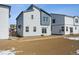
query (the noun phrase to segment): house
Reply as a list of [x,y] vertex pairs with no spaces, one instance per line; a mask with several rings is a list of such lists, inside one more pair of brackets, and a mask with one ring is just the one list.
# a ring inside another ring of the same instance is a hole
[[77,16],[71,16],[60,14],[53,14],[52,12],[51,17],[52,17],[51,22],[51,33],[54,34],[79,34],[79,17]]
[[51,35],[51,15],[45,11],[40,8],[39,8],[36,6],[32,4],[33,5],[31,5],[24,11],[22,11],[16,19],[16,27],[17,35],[22,36],[33,36],[46,35]]
[[7,5],[4,5],[0,4],[0,39],[8,39],[9,37],[9,21],[10,13],[10,9],[11,7]]

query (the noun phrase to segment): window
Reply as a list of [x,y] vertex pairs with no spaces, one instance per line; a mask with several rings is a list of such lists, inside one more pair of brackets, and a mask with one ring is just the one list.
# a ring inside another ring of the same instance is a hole
[[78,23],[78,19],[75,19],[75,22]]
[[68,27],[66,27],[66,31],[68,31]]
[[29,32],[29,27],[26,27],[26,32]]
[[75,27],[75,31],[77,28],[78,27]]
[[21,29],[21,25],[18,25],[18,28]]
[[31,15],[31,19],[35,18],[33,17],[35,16]]
[[48,22],[48,17],[46,17],[46,22]]
[[43,21],[45,22],[45,17],[43,17]]
[[42,33],[47,33],[47,29],[46,28],[42,28]]
[[43,21],[46,22],[48,21],[48,17],[43,17]]
[[33,27],[33,31],[36,32],[36,27]]
[[74,33],[73,32],[73,28],[71,26],[70,28],[70,34]]
[[52,23],[55,23],[55,19],[54,20],[53,18]]
[[62,31],[64,31],[64,27],[61,27]]

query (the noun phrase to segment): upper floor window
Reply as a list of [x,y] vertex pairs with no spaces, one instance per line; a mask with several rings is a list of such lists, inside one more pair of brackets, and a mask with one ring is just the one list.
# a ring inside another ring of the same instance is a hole
[[34,19],[34,15],[31,15],[31,19]]
[[53,18],[52,23],[55,23],[55,19],[54,20]]
[[48,21],[48,17],[43,17],[43,21],[46,22]]
[[26,32],[29,32],[29,27],[26,27]]
[[78,19],[75,19],[75,22],[78,23]]
[[36,27],[33,27],[33,31],[36,32]]

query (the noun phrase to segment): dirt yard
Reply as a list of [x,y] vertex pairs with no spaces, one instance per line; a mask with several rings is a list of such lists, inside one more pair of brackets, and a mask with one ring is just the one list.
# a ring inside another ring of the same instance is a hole
[[13,46],[15,48],[17,53],[15,54],[20,55],[64,55],[62,54],[66,55],[70,55],[74,54],[75,50],[78,49],[79,49],[79,41],[68,40],[63,38],[62,36],[48,36],[46,37],[29,37],[19,38],[16,40],[0,40],[0,50],[4,50],[11,49]]

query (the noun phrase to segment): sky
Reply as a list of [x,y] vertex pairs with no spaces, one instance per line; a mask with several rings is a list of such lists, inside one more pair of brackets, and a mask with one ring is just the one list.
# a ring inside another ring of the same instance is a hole
[[[79,4],[35,4],[36,6],[48,12],[49,13],[63,14],[71,16],[79,16]],[[11,16],[9,22],[9,24],[16,24],[16,20],[17,16],[21,13],[20,12],[25,10],[32,4],[9,4],[11,7],[11,13],[10,11]]]

